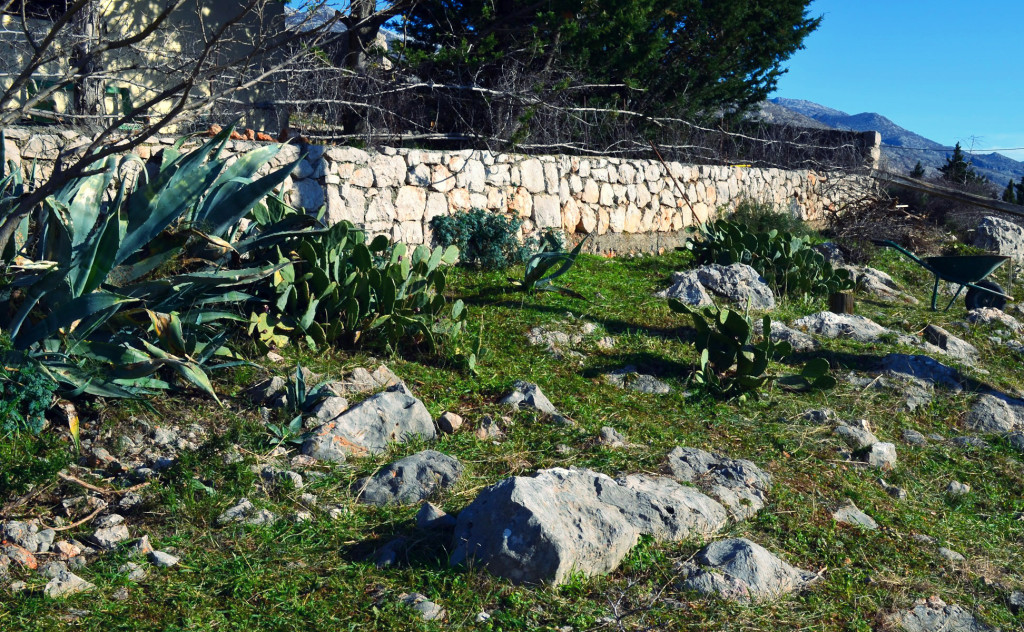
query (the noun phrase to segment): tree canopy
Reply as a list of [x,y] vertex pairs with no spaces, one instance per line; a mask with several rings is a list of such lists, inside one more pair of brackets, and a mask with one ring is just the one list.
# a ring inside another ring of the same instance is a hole
[[748,109],[771,93],[784,70],[782,63],[803,46],[804,39],[819,25],[821,19],[808,16],[809,0],[632,0],[421,0],[407,14],[408,33],[422,45],[409,59],[419,63],[418,74],[436,81],[459,80],[485,86],[501,85],[514,77],[540,84],[622,86],[592,90],[584,96],[649,114],[703,118]]
[[959,142],[955,146],[953,153],[946,158],[946,164],[940,167],[939,170],[942,174],[942,178],[952,183],[964,186],[971,184],[987,182],[987,178],[976,173],[970,163],[966,159]]

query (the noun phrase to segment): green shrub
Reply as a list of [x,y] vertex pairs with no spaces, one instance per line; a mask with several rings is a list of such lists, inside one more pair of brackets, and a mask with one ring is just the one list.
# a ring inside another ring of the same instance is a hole
[[437,243],[444,246],[456,246],[461,254],[460,261],[463,265],[492,270],[503,269],[515,264],[525,262],[529,256],[530,248],[519,241],[518,232],[522,223],[520,219],[480,209],[474,209],[468,212],[436,217],[431,221]]
[[692,251],[697,265],[711,264],[728,265],[739,263],[750,265],[766,280],[776,294],[803,297],[810,295],[821,296],[854,288],[854,281],[848,270],[834,270],[821,253],[812,248],[808,239],[772,230],[768,232],[755,233],[736,223],[726,220],[718,220],[695,229],[699,238],[690,238],[683,249]]
[[0,434],[0,498],[5,502],[28,491],[32,487],[51,482],[59,471],[65,468],[73,461],[74,455],[55,433],[44,433],[38,436],[33,436],[26,433],[4,435]]
[[740,202],[735,210],[728,217],[729,221],[740,225],[755,233],[764,233],[775,230],[781,233],[789,233],[801,236],[810,236],[816,234],[805,221],[793,216],[788,210],[778,208],[772,203],[755,201],[748,198]]
[[17,369],[7,368],[0,366],[0,434],[27,431],[36,435],[46,426],[45,414],[53,400],[56,383],[34,364],[27,364]]

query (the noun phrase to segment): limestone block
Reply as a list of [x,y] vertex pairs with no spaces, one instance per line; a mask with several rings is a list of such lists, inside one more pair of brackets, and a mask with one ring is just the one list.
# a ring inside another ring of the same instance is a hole
[[708,185],[705,189],[705,201],[712,207],[716,205],[718,201],[718,197],[716,187]]
[[683,219],[682,215],[678,213],[674,213],[672,220],[672,230],[675,231],[681,230],[684,226]]
[[430,185],[431,181],[431,172],[430,167],[422,163],[417,163],[409,166],[407,173],[407,184],[420,187],[426,187]]
[[635,191],[636,195],[635,200],[636,204],[641,208],[645,208],[651,205],[652,199],[651,193],[647,186],[642,184],[635,187]]
[[585,179],[591,176],[591,164],[589,160],[579,160],[579,167],[577,172],[580,178]]
[[449,207],[452,212],[461,211],[467,211],[472,209],[472,203],[469,191],[463,188],[455,188],[448,192],[448,199]]
[[485,190],[486,180],[486,172],[483,163],[476,160],[467,160],[462,169],[456,173],[456,185],[461,188],[466,188],[475,193],[481,193]]
[[398,218],[394,204],[391,199],[390,192],[385,191],[370,198],[368,202],[364,221],[369,228],[370,225],[385,224],[389,227]]
[[[350,182],[355,173],[356,167],[353,163],[338,163],[333,165],[332,170],[342,180]],[[373,187],[373,180],[372,171],[369,172],[369,184],[364,187],[365,188]],[[366,178],[365,174],[361,174],[360,177],[364,182]],[[363,167],[368,171],[370,169]]]
[[425,209],[427,193],[426,189],[420,187],[410,186],[404,186],[399,189],[395,204],[396,211],[398,220],[402,222],[414,221],[418,222],[422,221]]
[[592,179],[587,179],[583,187],[581,198],[582,201],[588,204],[595,204],[599,202],[600,194],[600,187],[596,181]]
[[323,184],[328,185],[341,185],[341,178],[337,174],[329,173],[323,177]]
[[581,221],[581,212],[579,207],[574,200],[570,197],[562,203],[562,227],[565,232],[570,234],[575,232]]
[[606,207],[614,205],[615,201],[615,196],[613,188],[609,183],[606,182],[601,185],[599,204]]
[[336,186],[327,186],[327,199],[326,220],[329,225],[333,225],[343,220],[347,219],[347,208],[340,192],[340,187]]
[[442,156],[440,152],[420,150],[410,150],[406,156],[406,160],[409,167],[413,167],[419,164],[428,165],[440,164]]
[[582,227],[584,232],[589,234],[597,228],[598,222],[598,213],[589,205],[585,205],[580,208],[581,216],[580,224]]
[[653,182],[661,179],[663,174],[663,168],[659,163],[649,162],[644,168],[644,172],[645,180],[649,182]]
[[369,160],[369,165],[373,172],[376,186],[379,188],[400,186],[405,182],[407,169],[404,158],[400,156],[393,156],[377,155]]
[[[297,164],[296,164],[292,171],[292,176],[298,180],[309,178],[313,172],[313,168],[307,159],[304,159]],[[9,156],[11,151],[7,150]]]
[[524,187],[518,187],[515,191],[508,205],[509,210],[514,212],[521,218],[527,218],[532,216],[533,208],[533,199],[528,190]]
[[554,162],[544,162],[543,166],[545,186],[547,193],[552,194],[558,194],[559,190],[559,174],[557,166]]
[[488,197],[484,193],[479,193],[469,192],[471,208],[476,209],[486,209],[488,202]]
[[599,167],[592,167],[590,173],[590,177],[597,181],[597,182],[604,183],[610,182],[609,181],[607,168]]
[[657,211],[651,208],[647,208],[645,209],[641,209],[642,213],[642,217],[639,228],[639,232],[644,233],[653,232],[657,228],[655,224],[657,217]]
[[566,178],[562,178],[559,183],[558,194],[560,203],[564,204],[566,200],[571,199],[572,195]]
[[59,136],[46,134],[42,135],[35,135],[29,138],[24,144],[20,153],[21,157],[27,159],[50,160],[55,160],[64,144],[61,140]]
[[634,179],[637,175],[637,171],[633,165],[627,162],[619,166],[617,171],[617,175],[619,182],[629,184],[634,183]]
[[354,147],[336,146],[331,146],[324,151],[322,155],[328,160],[332,162],[341,163],[347,162],[364,164],[370,161],[370,155],[365,151]]
[[673,209],[666,207],[660,207],[658,213],[658,230],[661,232],[667,232],[672,229]]
[[297,181],[295,187],[296,198],[293,198],[294,205],[309,211],[315,211],[320,209],[325,203],[324,191],[319,182],[311,179]]
[[431,177],[430,188],[439,192],[448,192],[455,188],[456,179],[445,165],[434,165],[431,170]]
[[485,176],[486,184],[493,186],[505,186],[511,183],[511,170],[508,164],[495,164],[485,168]]
[[343,218],[356,224],[361,224],[365,221],[366,205],[366,198],[362,190],[350,185],[342,186],[340,191],[346,207],[345,214]]
[[395,225],[392,232],[393,240],[411,245],[419,245],[424,243],[423,227],[422,222],[416,221],[406,221]]
[[523,161],[519,166],[519,170],[523,186],[531,193],[542,193],[545,189],[543,166],[539,160],[533,159]]
[[557,195],[539,194],[534,196],[533,203],[533,217],[535,225],[539,228],[560,228],[562,225],[560,207]]
[[508,209],[508,190],[504,187],[490,187],[487,189],[486,204],[486,208],[499,211],[504,212]]
[[626,207],[622,206],[617,206],[609,209],[609,229],[615,233],[620,233],[624,231],[626,220]]
[[671,180],[659,178],[660,179],[650,180],[647,184],[647,186],[652,195],[658,195],[663,188],[675,186],[674,185]]
[[448,203],[445,195],[437,192],[428,192],[427,197],[424,216],[424,222],[429,223],[434,217],[448,215]]
[[598,216],[598,226],[597,228],[599,236],[608,233],[610,222],[610,217],[609,210],[605,207],[599,207]]
[[635,233],[639,231],[643,217],[643,213],[633,204],[629,204],[625,211],[622,231],[628,233]]
[[584,189],[583,181],[577,174],[571,174],[568,179],[568,184],[571,195],[579,195]]
[[660,197],[660,205],[667,206],[672,208],[676,208],[676,198],[670,190],[666,189],[661,192]]

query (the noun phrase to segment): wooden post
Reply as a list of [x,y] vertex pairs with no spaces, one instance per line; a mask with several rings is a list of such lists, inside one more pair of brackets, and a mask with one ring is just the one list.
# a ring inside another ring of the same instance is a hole
[[833,293],[829,295],[829,311],[838,314],[854,314],[854,297],[852,293],[847,293],[841,292],[839,293]]

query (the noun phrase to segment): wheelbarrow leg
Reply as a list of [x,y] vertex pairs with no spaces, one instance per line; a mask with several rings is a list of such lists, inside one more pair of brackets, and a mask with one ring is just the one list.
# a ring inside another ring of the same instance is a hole
[[959,288],[947,306],[944,311],[948,311],[948,310],[957,299],[963,290],[965,286],[961,284]]
[[936,273],[935,278],[931,303],[931,311],[937,311],[937,306],[936,306],[938,290],[940,278]]

